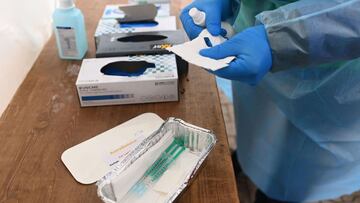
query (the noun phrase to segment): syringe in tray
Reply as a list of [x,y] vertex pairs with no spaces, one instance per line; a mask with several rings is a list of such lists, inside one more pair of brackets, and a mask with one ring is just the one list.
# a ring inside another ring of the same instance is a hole
[[128,193],[124,198],[124,200],[128,200],[130,198],[134,198],[134,194],[137,197],[141,197],[144,193],[158,181],[165,172],[178,157],[185,151],[186,147],[184,146],[184,142],[182,139],[178,138],[174,138],[173,142],[170,145],[160,156],[150,167],[145,173],[141,179],[132,187]]

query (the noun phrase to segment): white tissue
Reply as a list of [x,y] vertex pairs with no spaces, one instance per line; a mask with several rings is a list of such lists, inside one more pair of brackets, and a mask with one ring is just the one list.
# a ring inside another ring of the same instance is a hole
[[223,59],[217,60],[211,58],[205,57],[199,54],[199,51],[203,49],[209,48],[205,41],[205,38],[208,38],[213,46],[223,43],[226,39],[220,36],[215,37],[210,34],[207,29],[204,29],[197,38],[191,41],[178,45],[168,48],[169,51],[171,51],[185,60],[193,64],[209,70],[215,71],[228,66],[228,65],[235,57],[231,56]]

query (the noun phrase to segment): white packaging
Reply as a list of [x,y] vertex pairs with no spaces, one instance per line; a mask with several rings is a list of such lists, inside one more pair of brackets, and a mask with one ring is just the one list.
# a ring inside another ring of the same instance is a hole
[[[90,106],[97,106],[110,105],[127,104],[142,103],[163,102],[178,101],[178,76],[177,71],[176,58],[174,54],[166,54],[164,55],[147,55],[120,57],[87,59],[83,60],[76,84],[81,106],[83,107]],[[110,63],[121,61],[128,61],[135,62],[144,61],[153,65],[151,68],[147,68],[145,72],[138,76],[130,76],[108,75],[101,72],[103,67]]]
[[142,142],[160,127],[164,122],[164,120],[154,113],[144,113],[100,134],[72,147],[68,149],[61,155],[61,159],[70,172],[77,181],[82,184],[91,184],[96,182],[112,170],[113,170],[117,163],[122,162],[128,153],[133,150]]
[[180,44],[168,48],[166,49],[170,51],[179,56],[184,60],[195,65],[209,70],[214,71],[227,67],[231,61],[235,59],[235,57],[231,56],[221,59],[216,60],[211,58],[202,56],[199,52],[204,49],[224,43],[228,39],[226,39],[221,36],[213,36],[209,33],[207,29],[204,29],[199,35],[199,36],[191,41]]

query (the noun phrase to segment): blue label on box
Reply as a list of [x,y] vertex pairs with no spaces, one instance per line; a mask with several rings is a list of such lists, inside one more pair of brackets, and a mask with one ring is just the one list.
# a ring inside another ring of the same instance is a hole
[[134,98],[134,94],[121,94],[119,95],[107,95],[91,96],[83,96],[82,99],[83,101],[87,101],[104,100],[108,100],[123,99],[127,99]]

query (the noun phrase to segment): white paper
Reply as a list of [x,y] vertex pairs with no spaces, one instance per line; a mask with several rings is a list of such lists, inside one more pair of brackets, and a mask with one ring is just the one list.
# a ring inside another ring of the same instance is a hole
[[[131,143],[138,143],[150,135],[160,127],[164,121],[158,115],[151,113],[145,113],[109,130],[98,135],[75,146],[68,149],[62,154],[61,159],[70,172],[77,181],[83,184],[91,184],[95,182],[112,170],[112,163],[123,161],[123,156],[118,156],[122,147],[127,146],[131,149],[134,147]],[[125,147],[124,150],[128,150]]]
[[134,195],[134,194],[124,197],[129,191],[130,189],[145,172],[156,160],[157,157],[171,144],[172,140],[171,133],[166,137],[171,137],[171,139],[165,138],[164,143],[159,143],[155,146],[160,145],[157,149],[151,149],[130,166],[130,167],[121,174],[114,180],[112,182],[112,188],[118,202],[127,203],[141,203],[145,202],[158,203],[168,202],[168,198],[177,191],[183,182],[183,181],[196,165],[200,156],[194,154],[187,149],[178,157],[170,168],[168,168],[158,181],[157,181],[153,187],[147,189],[145,193],[141,196]]
[[153,190],[162,193],[166,194],[170,194],[177,190],[178,190],[178,188],[182,183],[188,173],[192,171],[192,169],[196,166],[198,159],[199,161],[199,156],[194,154],[189,151],[189,149],[186,149],[177,159],[172,166],[168,169],[154,186]]
[[204,39],[208,37],[213,47],[226,41],[226,39],[220,36],[215,37],[210,34],[207,29],[204,29],[197,38],[191,41],[178,45],[168,48],[169,51],[171,51],[185,60],[193,64],[209,70],[215,71],[228,66],[228,65],[235,57],[233,56],[218,60],[202,56],[199,52],[203,49],[209,48]]
[[157,143],[144,154],[137,160],[132,164],[123,172],[116,177],[112,182],[112,188],[117,200],[120,200],[120,202],[134,202],[133,196],[129,195],[130,196],[125,196],[136,183],[143,175],[146,171],[156,160],[166,148],[170,146],[174,138],[171,136],[171,132],[169,132]]

